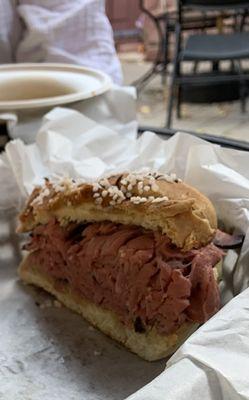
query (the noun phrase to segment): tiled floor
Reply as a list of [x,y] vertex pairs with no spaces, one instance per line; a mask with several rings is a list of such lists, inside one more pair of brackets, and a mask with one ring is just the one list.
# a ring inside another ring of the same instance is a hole
[[[183,104],[183,117],[180,121],[174,117],[172,126],[176,128],[195,131],[200,133],[208,133],[242,140],[249,141],[249,99],[248,101],[246,114],[241,114],[240,109],[240,105],[238,101],[231,103],[217,103],[201,105],[191,104]],[[167,91],[167,86],[163,88],[159,76],[154,79],[143,89],[138,98],[137,108],[138,118],[141,125],[156,126],[160,127],[164,125],[166,117]],[[125,84],[130,84],[148,70],[151,64],[143,61],[141,55],[133,54],[121,54],[121,60],[124,76],[124,80]]]

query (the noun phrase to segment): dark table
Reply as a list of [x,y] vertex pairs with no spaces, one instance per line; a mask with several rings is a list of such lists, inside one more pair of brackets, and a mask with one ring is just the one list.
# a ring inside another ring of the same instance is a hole
[[6,144],[10,139],[8,135],[8,133],[6,125],[4,123],[0,123],[0,150],[1,152],[4,148]]
[[[230,148],[243,151],[249,151],[249,142],[242,141],[233,139],[229,139],[224,137],[219,137],[214,135],[206,134],[197,134],[196,132],[188,131],[184,131],[180,130],[182,132],[184,132],[203,139],[211,143],[220,145],[223,147]],[[167,139],[171,137],[177,132],[179,132],[179,129],[175,129],[161,128],[150,126],[142,126],[138,129],[139,133],[143,133],[145,131],[152,131],[161,136]]]

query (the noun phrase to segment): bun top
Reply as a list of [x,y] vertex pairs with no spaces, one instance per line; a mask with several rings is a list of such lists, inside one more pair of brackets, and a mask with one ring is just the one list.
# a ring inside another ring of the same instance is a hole
[[52,218],[56,218],[61,224],[66,225],[71,221],[84,222],[102,221],[107,220],[118,223],[137,225],[166,234],[177,247],[183,251],[204,246],[212,240],[217,226],[217,219],[213,205],[206,197],[194,188],[184,183],[173,174],[165,175],[158,173],[125,173],[105,178],[91,184],[66,178],[55,182],[45,179],[44,187],[36,187],[29,198],[24,211],[20,214],[18,232],[32,231],[38,224],[45,224]]

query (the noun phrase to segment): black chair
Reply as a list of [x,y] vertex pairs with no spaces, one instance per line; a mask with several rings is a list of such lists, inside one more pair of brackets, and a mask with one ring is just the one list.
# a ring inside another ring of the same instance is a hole
[[[169,91],[169,96],[166,125],[169,128],[171,124],[173,108],[175,97],[177,98],[177,118],[181,117],[180,109],[182,97],[182,87],[189,90],[197,85],[212,85],[222,83],[239,82],[240,90],[241,108],[243,113],[245,110],[245,103],[247,91],[247,81],[249,74],[242,70],[240,60],[249,59],[249,32],[242,31],[245,16],[249,8],[249,1],[223,0],[225,1],[207,0],[178,0],[178,21],[175,32],[176,40],[175,55],[173,63],[173,69],[172,78]],[[182,46],[182,29],[181,29],[183,14],[193,9],[197,9],[207,12],[212,12],[216,11],[222,14],[228,10],[234,10],[238,16],[242,16],[237,26],[237,32],[231,33],[215,34],[211,33],[195,34],[189,36],[184,46]],[[203,61],[210,61],[213,66],[212,70],[206,74],[200,73],[187,74],[182,74],[182,62],[189,61],[196,63]],[[225,60],[230,60],[232,68],[227,72],[219,70],[219,62]]]
[[[168,66],[172,60],[171,59],[169,50],[171,38],[175,32],[176,24],[178,21],[178,15],[177,11],[167,11],[157,14],[153,14],[148,7],[146,7],[145,0],[139,0],[140,10],[154,23],[158,36],[158,48],[152,67],[140,78],[133,82],[139,92],[148,82],[148,81],[158,74],[162,75],[162,83],[166,84],[166,77],[168,73]],[[201,31],[216,27],[217,17],[215,14],[208,14],[201,10],[192,10],[194,11],[182,16],[181,30],[185,32],[194,30]],[[229,18],[234,16],[232,10],[223,14],[223,18],[230,21],[230,27],[234,30],[234,20]],[[246,16],[244,16],[243,23],[244,25],[246,22]]]

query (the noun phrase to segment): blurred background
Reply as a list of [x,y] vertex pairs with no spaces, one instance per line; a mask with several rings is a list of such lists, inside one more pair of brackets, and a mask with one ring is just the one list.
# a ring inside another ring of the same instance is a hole
[[205,133],[249,142],[249,116],[248,112],[249,74],[249,0],[75,0],[71,2],[67,0],[0,0],[0,64],[31,63],[66,63],[98,69],[110,76],[117,85],[133,85],[137,91],[137,115],[140,126],[154,128],[171,128],[194,132],[199,135]]
[[[176,62],[176,30],[179,23],[181,31],[181,48],[178,53],[187,46],[192,58],[188,53],[185,62],[183,53],[181,67],[182,74],[191,75],[193,79],[181,88],[180,111],[177,104],[173,106],[172,118],[169,126],[176,128],[194,131],[200,133],[208,133],[248,141],[249,137],[249,116],[246,101],[249,79],[248,75],[249,41],[248,35],[249,23],[248,10],[249,2],[233,1],[201,1],[183,2],[175,0],[106,0],[106,12],[113,28],[116,49],[121,62],[125,84],[135,84],[138,90],[137,114],[140,124],[144,125],[161,127],[166,125],[170,88],[172,81],[173,67]],[[199,36],[205,36],[206,43],[198,43]],[[205,81],[206,74],[211,74],[213,81]],[[210,60],[206,60],[202,50],[210,55]],[[175,103],[179,94],[173,91]],[[235,80],[230,79],[230,75],[238,74]],[[244,90],[240,85],[244,79]],[[216,44],[217,35],[220,42]],[[198,39],[193,41],[193,36]],[[197,85],[195,79],[199,81]]]

